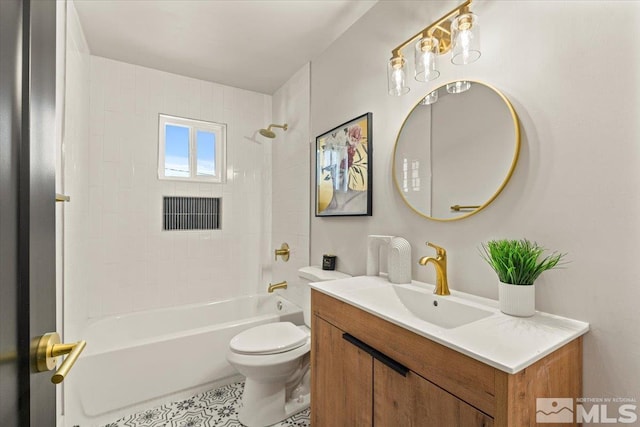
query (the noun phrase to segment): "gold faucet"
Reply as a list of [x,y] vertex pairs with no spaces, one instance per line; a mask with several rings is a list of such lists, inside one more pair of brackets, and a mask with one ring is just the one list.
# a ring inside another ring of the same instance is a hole
[[433,262],[437,275],[436,286],[434,293],[438,295],[450,295],[447,279],[447,261],[445,249],[427,241],[427,245],[433,247],[436,251],[437,257],[423,257],[419,259],[418,263],[423,266],[426,266],[429,262]]
[[287,288],[287,284],[286,280],[275,284],[271,284],[271,282],[268,287],[268,292],[271,293],[276,289],[285,289]]

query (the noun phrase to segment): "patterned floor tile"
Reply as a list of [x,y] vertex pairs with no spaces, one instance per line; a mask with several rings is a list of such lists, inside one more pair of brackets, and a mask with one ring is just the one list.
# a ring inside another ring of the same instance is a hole
[[[199,394],[193,397],[124,417],[112,423],[106,425],[103,427],[245,427],[238,420],[238,410],[241,404],[241,398],[244,387],[244,382],[239,382]],[[273,426],[276,427],[310,427],[310,410],[306,409]]]

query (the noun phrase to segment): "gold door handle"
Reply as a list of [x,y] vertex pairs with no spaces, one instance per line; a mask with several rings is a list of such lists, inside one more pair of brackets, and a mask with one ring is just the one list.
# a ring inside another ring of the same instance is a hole
[[287,243],[282,243],[280,249],[275,249],[275,259],[277,262],[278,256],[281,256],[282,260],[286,262],[289,260],[290,252],[290,251],[289,247]]
[[77,360],[80,354],[84,349],[87,342],[83,340],[75,343],[69,344],[60,343],[60,337],[57,332],[44,334],[39,340],[36,352],[36,371],[41,372],[53,370],[56,366],[56,360],[58,356],[69,354],[63,361],[56,373],[52,376],[51,381],[55,384],[61,383],[65,378]]

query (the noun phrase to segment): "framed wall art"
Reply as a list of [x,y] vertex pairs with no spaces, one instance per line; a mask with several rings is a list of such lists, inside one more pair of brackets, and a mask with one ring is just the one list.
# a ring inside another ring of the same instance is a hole
[[316,210],[315,215],[319,217],[338,216],[372,216],[372,113],[366,113],[316,137]]

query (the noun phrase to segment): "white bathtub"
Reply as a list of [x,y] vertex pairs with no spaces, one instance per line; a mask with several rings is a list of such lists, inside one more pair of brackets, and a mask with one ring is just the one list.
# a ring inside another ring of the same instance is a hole
[[227,362],[225,356],[230,339],[242,330],[261,324],[280,321],[291,321],[296,324],[304,323],[301,308],[276,295],[258,295],[217,302],[155,310],[102,319],[90,325],[85,334],[87,346],[70,375],[73,389],[69,391],[78,397],[83,414],[80,418],[122,413],[121,409],[134,406],[185,390],[194,389],[238,374]]

